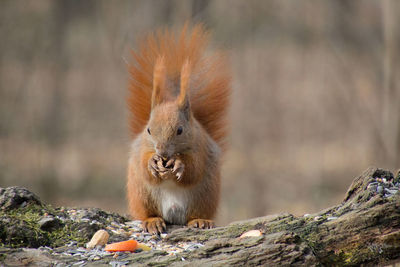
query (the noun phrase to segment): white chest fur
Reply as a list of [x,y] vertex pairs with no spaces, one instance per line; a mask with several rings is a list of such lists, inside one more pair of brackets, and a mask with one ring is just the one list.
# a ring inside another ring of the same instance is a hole
[[187,219],[187,211],[189,203],[190,197],[190,190],[176,185],[173,181],[167,181],[162,182],[159,186],[160,206],[163,217],[167,222],[175,224],[185,224]]

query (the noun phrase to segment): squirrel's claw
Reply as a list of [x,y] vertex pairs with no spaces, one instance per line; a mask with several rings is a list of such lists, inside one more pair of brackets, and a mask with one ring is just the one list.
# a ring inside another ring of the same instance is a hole
[[177,181],[181,181],[183,173],[183,172],[183,171],[176,174],[177,180]]
[[169,170],[165,167],[163,166],[163,162],[161,157],[159,156],[160,155],[154,154],[150,159],[148,163],[148,168],[150,172],[155,178],[164,179],[168,178],[168,176],[167,174]]
[[183,162],[179,159],[176,159],[174,163],[174,166],[172,172],[173,173],[176,175],[177,179],[177,181],[181,181],[183,174],[184,170],[184,166]]
[[151,174],[155,177],[158,178],[160,178],[158,172],[156,170],[152,169],[150,169]]
[[170,161],[169,159],[165,165],[166,168],[168,168],[172,167],[173,163],[174,165],[175,159],[176,158],[171,158]]
[[155,178],[163,179],[167,179],[169,178],[171,173],[175,176],[176,176],[177,181],[181,181],[181,180],[183,176],[184,169],[184,165],[182,161],[178,158],[173,158],[169,159],[164,165],[163,159],[159,156],[160,155],[154,154],[151,159],[150,159],[148,164],[148,168],[151,173]]
[[166,229],[166,225],[163,219],[159,217],[151,217],[153,218],[148,218],[144,220],[143,219],[142,226],[144,230],[144,231],[152,234],[156,234],[157,235],[162,233]]
[[191,228],[209,229],[216,227],[215,226],[213,220],[201,219],[194,219],[190,221],[189,221],[187,225]]
[[148,169],[152,175],[156,178],[161,178],[160,173],[160,171],[158,169],[158,161],[156,159],[156,155],[154,156],[149,160],[148,165]]

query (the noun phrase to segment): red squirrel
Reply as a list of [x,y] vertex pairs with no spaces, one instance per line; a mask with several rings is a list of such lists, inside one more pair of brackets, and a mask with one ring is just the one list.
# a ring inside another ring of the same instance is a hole
[[205,54],[209,39],[209,34],[200,23],[190,29],[186,24],[178,35],[166,29],[148,35],[140,44],[138,51],[132,53],[135,62],[129,67],[131,78],[128,101],[131,114],[131,130],[133,137],[130,153],[127,182],[127,196],[130,211],[133,217],[142,221],[143,230],[157,235],[166,229],[166,223],[184,225],[205,229],[214,227],[213,219],[216,213],[220,196],[220,177],[221,157],[224,150],[228,131],[227,114],[231,89],[231,76],[225,53],[219,51],[209,54]]

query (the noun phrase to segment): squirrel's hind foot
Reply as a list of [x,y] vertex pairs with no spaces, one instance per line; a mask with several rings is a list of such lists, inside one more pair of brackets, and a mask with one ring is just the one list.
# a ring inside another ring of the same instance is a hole
[[216,227],[213,220],[201,219],[193,219],[188,222],[187,226],[192,228],[209,229]]
[[143,219],[142,226],[145,232],[147,232],[151,234],[156,234],[156,235],[160,234],[166,230],[166,225],[163,219],[159,217],[151,217],[144,220]]

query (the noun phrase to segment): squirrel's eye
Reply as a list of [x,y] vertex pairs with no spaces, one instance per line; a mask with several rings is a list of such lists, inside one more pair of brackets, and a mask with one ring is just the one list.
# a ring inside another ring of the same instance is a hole
[[177,131],[177,135],[181,135],[183,130],[184,129],[180,126],[181,127],[178,127]]
[[147,128],[147,131],[149,135],[151,135],[150,128]]

